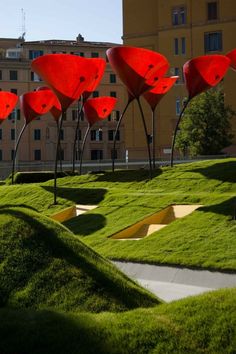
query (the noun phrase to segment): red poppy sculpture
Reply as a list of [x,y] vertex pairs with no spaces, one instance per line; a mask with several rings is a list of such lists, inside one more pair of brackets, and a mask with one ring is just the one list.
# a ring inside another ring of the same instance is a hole
[[184,105],[177,122],[174,133],[172,143],[171,155],[170,164],[173,168],[173,163],[174,151],[176,136],[183,114],[189,102],[197,95],[217,85],[222,79],[226,73],[229,67],[230,63],[230,59],[223,55],[207,55],[194,58],[185,63],[183,67],[183,71],[187,90],[188,90],[188,98]]
[[13,93],[5,91],[0,91],[0,124],[8,117],[15,107],[17,103],[18,99],[18,96]]
[[[147,146],[149,161],[150,177],[152,168],[151,161],[151,155],[149,143],[149,137],[145,120],[139,98],[144,92],[153,88],[157,85],[158,81],[167,71],[169,67],[169,64],[166,58],[162,55],[156,52],[147,49],[127,46],[119,46],[111,48],[107,52],[107,57],[113,69],[125,85],[129,93],[129,98],[126,106],[120,117],[117,125],[114,139],[113,152],[115,151],[115,142],[116,144],[118,130],[125,113],[129,105],[134,98],[137,100],[142,118],[143,125],[146,137]],[[114,166],[115,154],[113,154],[112,168],[114,172]]]
[[25,122],[20,132],[19,136],[17,140],[13,158],[12,175],[12,185],[14,182],[15,162],[18,148],[20,141],[25,130],[28,124],[36,118],[47,113],[52,107],[55,101],[55,97],[54,93],[50,90],[43,90],[39,91],[35,91],[26,93],[20,96],[20,106],[25,118]]
[[230,65],[233,70],[236,70],[236,48],[234,49],[226,54],[226,55],[230,60]]
[[60,141],[61,132],[63,119],[65,118],[67,108],[75,101],[79,99],[82,94],[91,83],[96,75],[97,70],[94,62],[86,58],[68,54],[48,54],[37,58],[32,61],[32,70],[34,71],[49,85],[56,95],[60,102],[62,110],[62,115],[60,119],[55,159],[54,180],[54,204],[57,204],[57,170]]
[[104,96],[105,97],[92,98],[87,100],[84,104],[84,110],[85,116],[88,122],[88,126],[84,137],[81,150],[80,163],[80,175],[82,172],[82,162],[84,149],[87,138],[87,137],[92,126],[96,123],[102,121],[107,118],[114,108],[117,101],[117,99],[112,97]]
[[75,167],[76,147],[76,141],[78,144],[77,148],[78,154],[80,150],[79,141],[79,137],[78,135],[79,131],[79,127],[82,111],[83,113],[83,108],[84,104],[89,97],[99,84],[103,76],[105,69],[106,65],[106,61],[104,59],[100,58],[90,58],[92,59],[88,59],[93,62],[96,68],[96,73],[93,79],[82,94],[82,102],[78,101],[78,110],[77,121],[73,146],[72,167],[72,172],[75,173]]
[[148,103],[152,111],[152,141],[153,155],[152,153],[153,161],[153,168],[155,168],[155,135],[156,130],[155,125],[156,125],[155,118],[155,111],[156,107],[161,100],[171,88],[172,88],[176,81],[179,77],[177,76],[171,76],[173,77],[169,77],[161,78],[158,82],[158,83],[153,90],[152,88],[151,90],[144,93],[143,96]]

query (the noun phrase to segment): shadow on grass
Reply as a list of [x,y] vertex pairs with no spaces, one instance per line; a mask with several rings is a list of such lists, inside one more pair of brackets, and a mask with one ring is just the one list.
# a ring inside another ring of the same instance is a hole
[[103,215],[99,214],[83,214],[81,215],[64,222],[63,224],[75,234],[79,234],[81,236],[87,236],[101,229],[105,226],[106,226],[106,219]]
[[186,171],[189,172],[200,173],[207,178],[219,180],[223,182],[229,182],[233,183],[236,182],[236,161],[225,161],[227,162],[219,163],[215,163],[215,164],[205,168],[197,168]]
[[[101,176],[101,174],[97,177],[96,181],[117,182],[138,182],[142,181],[149,180],[149,170],[141,169],[139,170],[123,170],[112,172],[104,172]],[[161,174],[163,170],[159,169],[155,169],[152,173],[153,178]]]
[[1,309],[0,314],[1,318],[0,325],[1,338],[0,345],[0,352],[6,354],[34,353],[35,354],[64,354],[69,353],[92,354],[96,353],[99,354],[108,353],[109,351],[105,342],[101,337],[107,335],[101,325],[94,326],[88,321],[91,317],[81,316],[75,320],[72,316],[61,313],[57,313],[52,311],[42,310],[38,311],[32,310],[23,310]]
[[[106,189],[102,188],[90,188],[92,189],[86,188],[74,188],[58,187],[57,192],[58,197],[66,199],[72,201],[77,204],[91,205],[98,204],[103,200],[106,193]],[[42,186],[45,190],[53,194],[54,192],[54,188],[50,186]]]
[[207,212],[224,215],[229,217],[230,220],[234,219],[235,221],[236,217],[236,197],[233,197],[229,199],[222,202],[222,203],[206,206],[204,206],[198,209],[200,211]]
[[[9,215],[24,222],[17,224],[16,220],[1,226],[0,253],[3,255],[1,261],[5,265],[0,270],[0,306],[2,307],[7,305],[12,294],[18,289],[24,289],[33,277],[36,288],[45,286],[45,289],[39,288],[36,295],[33,291],[30,300],[30,305],[36,308],[38,303],[43,302],[45,290],[49,297],[55,290],[57,294],[64,289],[60,283],[67,280],[60,279],[51,269],[50,278],[51,286],[48,284],[40,285],[40,272],[46,269],[50,270],[50,265],[53,259],[62,260],[68,268],[67,282],[70,282],[71,271],[71,267],[79,268],[83,276],[85,283],[88,278],[91,284],[89,290],[91,293],[86,296],[93,296],[97,293],[102,297],[107,298],[107,302],[100,307],[95,304],[90,304],[94,312],[101,311],[108,311],[115,307],[120,310],[135,308],[141,305],[152,306],[157,304],[158,300],[147,295],[134,286],[134,282],[117,270],[114,266],[76,238],[69,235],[62,235],[67,231],[55,224],[55,229],[52,221],[37,214],[30,215],[23,211],[25,210],[1,208],[0,215]],[[76,293],[81,285],[81,276],[78,276],[75,288]],[[71,303],[67,296],[75,296],[76,294],[65,294],[63,298],[64,303]],[[87,298],[82,298],[78,306],[82,306],[87,300]],[[14,307],[18,307],[22,302],[22,298],[19,303],[14,303]],[[76,282],[76,276],[73,276],[72,284]],[[38,285],[37,282],[37,273],[39,273]],[[28,306],[24,304],[24,298],[23,297],[23,306]],[[90,308],[83,309],[89,311]]]

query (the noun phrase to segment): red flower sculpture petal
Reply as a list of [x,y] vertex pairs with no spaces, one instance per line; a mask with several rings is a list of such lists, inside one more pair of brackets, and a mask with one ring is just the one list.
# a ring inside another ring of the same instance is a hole
[[230,60],[231,61],[230,65],[235,71],[236,69],[236,49],[233,49],[233,50],[226,54],[226,55]]
[[161,78],[158,82],[158,84],[152,89],[151,90],[144,93],[143,96],[149,104],[152,110],[156,110],[155,109],[157,105],[164,96],[172,87],[175,84],[176,80],[180,77],[176,76],[172,76],[172,77]]
[[78,99],[92,81],[96,75],[97,68],[93,61],[79,56],[67,54],[48,54],[37,58],[32,61],[32,70],[34,71],[50,86],[57,96],[61,104],[62,109],[65,111],[74,101]]
[[205,56],[200,56],[188,61],[184,64],[183,69],[186,84],[190,99],[204,91],[208,89],[217,85],[222,79],[227,71],[230,64],[230,59],[223,55],[207,55]]
[[100,58],[93,58],[89,60],[92,61],[93,61],[96,67],[96,74],[90,84],[83,93],[83,98],[85,102],[91,94],[96,88],[99,84],[101,80],[105,70],[106,65],[106,61],[104,59]]
[[120,46],[118,47],[114,47],[108,50],[107,51],[107,56],[111,65],[124,84],[125,84],[129,92],[136,98],[137,98],[142,94],[155,86],[160,78],[166,73],[169,67],[169,64],[166,58],[162,55],[156,52],[147,49],[134,47],[124,46]]
[[15,107],[17,103],[18,99],[18,96],[13,93],[4,91],[0,91],[0,123],[9,116],[9,115]]
[[113,97],[103,96],[105,97],[92,98],[87,100],[84,105],[84,111],[87,119],[89,123],[90,127],[97,122],[105,119],[111,113],[114,108],[117,101],[117,99]]
[[51,109],[50,108],[50,112],[54,118],[57,123],[62,114],[61,105],[56,95],[52,92],[50,88],[46,86],[41,86],[43,87],[39,87],[35,90],[39,91],[44,90],[49,90],[53,93],[55,100],[55,101]]
[[50,111],[55,101],[55,97],[54,93],[50,90],[41,90],[39,91],[35,91],[26,93],[20,96],[20,100],[21,110],[22,110],[25,117],[26,123],[27,124],[28,124],[34,119]]

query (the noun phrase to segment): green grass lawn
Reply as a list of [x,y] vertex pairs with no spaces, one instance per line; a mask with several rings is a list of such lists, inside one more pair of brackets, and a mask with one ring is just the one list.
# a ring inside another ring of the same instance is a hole
[[[84,242],[104,256],[112,259],[164,264],[173,264],[191,267],[221,269],[229,271],[236,270],[236,243],[235,232],[236,222],[233,218],[236,201],[236,161],[232,159],[225,159],[221,160],[206,161],[175,166],[173,170],[169,167],[156,170],[154,178],[150,181],[148,177],[148,172],[144,170],[136,171],[118,171],[113,174],[109,172],[102,174],[77,176],[58,179],[58,205],[53,207],[53,185],[52,181],[39,184],[33,184],[9,186],[0,186],[1,203],[5,205],[26,205],[46,215],[53,214],[58,210],[73,204],[98,204],[97,209],[66,222],[65,225]],[[163,229],[140,241],[125,241],[113,240],[108,237],[114,233],[171,204],[203,204],[201,208],[185,218],[177,220]]]
[[0,354],[19,354],[23,353],[46,354],[95,354],[151,354],[234,354],[236,346],[236,289],[214,292],[168,304],[160,305],[156,307],[147,309],[138,309],[122,313],[103,313],[99,314],[79,313],[67,313],[43,310],[38,311],[26,310],[0,309]]

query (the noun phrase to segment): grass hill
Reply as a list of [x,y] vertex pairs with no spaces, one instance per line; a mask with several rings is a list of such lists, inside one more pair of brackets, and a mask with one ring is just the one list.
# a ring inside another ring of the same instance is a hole
[[50,308],[68,311],[89,311],[93,312],[108,311],[122,311],[142,306],[153,306],[158,304],[158,300],[116,269],[113,265],[86,246],[68,230],[59,224],[29,209],[17,207],[2,207],[0,209],[0,307],[31,308],[37,309]]
[[37,311],[31,310],[0,309],[0,354],[19,354],[23,353],[46,354],[91,354],[95,353],[100,354],[197,354],[234,354],[236,346],[236,290],[230,289],[210,293],[169,304],[160,305],[153,308],[136,310],[120,313],[107,313],[95,314],[84,313],[76,314],[42,310]]

